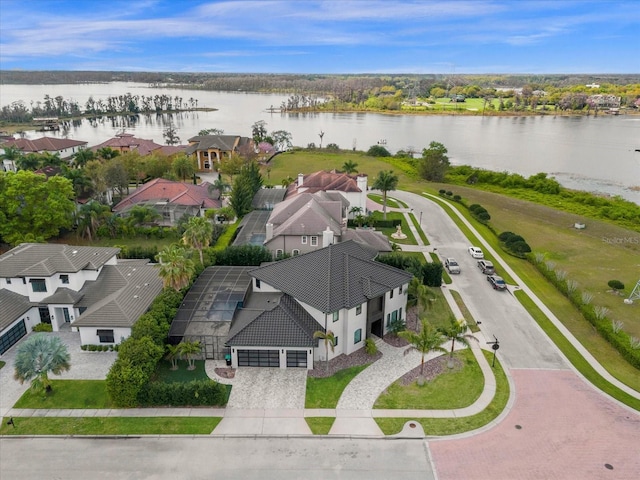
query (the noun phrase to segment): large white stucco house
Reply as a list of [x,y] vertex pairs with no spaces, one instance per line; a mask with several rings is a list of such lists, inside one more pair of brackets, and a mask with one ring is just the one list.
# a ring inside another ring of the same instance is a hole
[[105,247],[88,247],[53,244],[24,243],[0,255],[0,355],[7,350],[39,323],[50,323],[54,331],[68,328],[80,332],[82,344],[117,344],[130,335],[133,324],[149,307],[162,288],[162,283],[157,270],[146,260],[123,260],[117,258],[119,248]]
[[406,318],[407,289],[412,275],[396,268],[374,261],[377,251],[352,241],[346,241],[304,254],[258,267],[208,267],[187,295],[172,324],[170,335],[175,342],[185,338],[198,340],[204,345],[207,358],[221,358],[226,354],[234,368],[245,367],[313,368],[315,361],[325,359],[327,354],[324,343],[313,337],[316,331],[332,330],[337,340],[333,352],[329,350],[330,359],[343,354],[348,355],[364,347],[365,339],[386,335],[391,320]]

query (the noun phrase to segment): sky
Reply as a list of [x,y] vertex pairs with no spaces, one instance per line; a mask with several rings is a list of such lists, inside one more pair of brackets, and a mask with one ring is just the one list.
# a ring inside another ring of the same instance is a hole
[[640,73],[640,0],[591,1],[587,0],[469,0],[449,1],[427,0],[240,0],[234,1],[180,0],[0,0],[0,70],[162,71],[167,72],[380,74],[587,73]]

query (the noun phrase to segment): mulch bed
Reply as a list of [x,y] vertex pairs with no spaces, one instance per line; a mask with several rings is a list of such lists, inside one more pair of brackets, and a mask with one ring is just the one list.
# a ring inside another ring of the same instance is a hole
[[322,361],[318,361],[314,363],[315,368],[311,370],[308,370],[308,376],[316,378],[325,378],[333,375],[339,371],[348,368],[373,363],[382,357],[382,353],[378,351],[374,355],[370,355],[365,352],[364,348],[362,348],[348,356],[343,354],[329,361],[329,365],[327,370],[326,362]]
[[[444,355],[425,362],[424,367],[424,373],[422,376],[425,380],[427,382],[434,379],[442,373],[451,372],[455,372],[461,369],[463,365],[462,361],[456,358],[453,359],[453,367],[449,368],[447,364],[449,357],[448,355]],[[402,386],[407,386],[417,381],[420,376],[420,371],[421,367],[420,365],[407,373],[398,380]]]
[[225,368],[215,368],[214,370],[217,375],[222,378],[231,379],[235,378],[235,369],[231,368],[232,367],[229,367]]
[[[417,307],[411,307],[406,310],[406,330],[418,331],[419,320],[418,318]],[[384,336],[383,340],[388,344],[395,347],[401,348],[409,345],[407,341],[401,338],[394,334],[388,334]]]

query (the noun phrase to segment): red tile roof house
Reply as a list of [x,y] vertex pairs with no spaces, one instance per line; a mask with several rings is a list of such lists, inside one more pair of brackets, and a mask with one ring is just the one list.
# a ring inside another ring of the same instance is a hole
[[113,211],[121,215],[126,216],[128,210],[135,205],[147,205],[155,208],[162,217],[158,224],[165,226],[173,226],[185,213],[194,216],[204,216],[205,209],[217,209],[221,207],[220,193],[216,190],[209,192],[210,183],[206,182],[196,185],[158,178],[146,183],[115,206]]
[[161,145],[156,143],[152,140],[141,139],[137,138],[132,134],[122,133],[98,145],[91,147],[91,150],[96,151],[103,148],[109,148],[124,153],[137,151],[142,157],[152,153],[157,153],[168,156],[183,152],[187,147],[186,145],[172,146]]
[[[15,147],[21,150],[23,154],[34,153],[46,153],[59,154],[62,159],[68,158],[81,150],[86,148],[88,142],[68,139],[64,139],[52,137],[43,137],[33,140],[22,138],[15,139],[13,138],[5,141],[0,145],[0,149],[3,153],[5,147]],[[16,171],[16,167],[13,161],[4,159],[3,166],[6,171]]]

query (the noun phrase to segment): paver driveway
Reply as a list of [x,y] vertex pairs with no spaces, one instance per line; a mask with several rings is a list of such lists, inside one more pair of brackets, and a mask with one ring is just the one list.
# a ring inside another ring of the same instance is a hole
[[561,480],[596,479],[634,480],[640,477],[640,414],[615,403],[586,383],[572,371],[546,370],[517,370],[510,370],[516,385],[516,399],[513,408],[500,424],[485,433],[464,438],[429,442],[439,480],[457,479],[474,480],[522,480],[556,479]]

